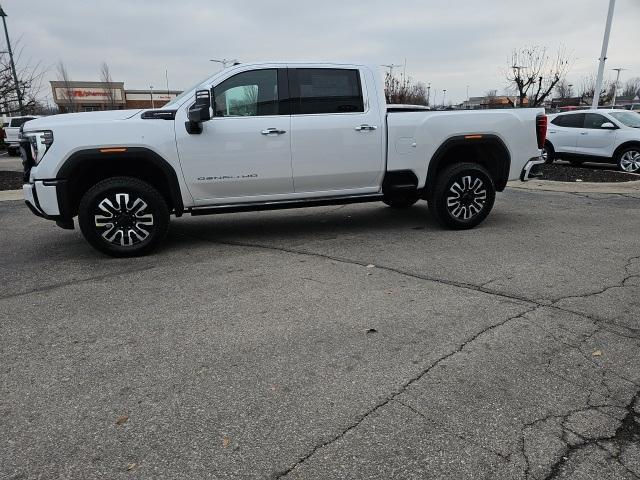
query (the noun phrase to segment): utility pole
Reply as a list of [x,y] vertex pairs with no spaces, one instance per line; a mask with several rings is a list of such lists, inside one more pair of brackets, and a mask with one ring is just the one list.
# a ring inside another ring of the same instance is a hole
[[607,57],[607,53],[612,22],[615,5],[615,0],[610,0],[602,47],[601,54],[599,61],[599,65],[596,84],[594,92],[594,97],[592,103],[592,108],[597,110],[599,103],[600,93],[602,89],[604,70]]
[[19,112],[22,116],[25,112],[23,110],[23,101],[21,93],[15,66],[14,61],[11,45],[6,23],[6,19],[7,15],[4,11],[0,5],[0,15],[2,18],[9,56],[10,58],[10,64],[12,71],[15,87],[19,109]]
[[620,72],[626,70],[623,68],[616,68],[611,70],[617,71],[616,82],[615,80],[613,96],[611,104],[612,108],[615,104],[617,96],[618,86],[619,84]]

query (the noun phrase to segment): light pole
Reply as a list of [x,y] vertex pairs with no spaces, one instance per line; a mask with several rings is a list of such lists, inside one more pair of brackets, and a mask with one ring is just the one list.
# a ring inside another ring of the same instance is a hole
[[444,110],[445,107],[445,101],[447,89],[443,89],[443,95],[442,106]]
[[380,66],[387,68],[388,70],[389,68],[389,76],[392,77],[393,77],[393,70],[395,67],[399,67],[403,65],[397,64],[393,64],[393,63],[391,64],[384,64]]
[[153,91],[153,85],[150,85],[150,90],[151,104],[151,108],[153,109],[155,108],[154,104]]
[[599,65],[596,84],[594,92],[594,97],[592,103],[592,108],[596,109],[598,108],[600,93],[602,89],[604,70],[607,57],[607,53],[610,34],[614,10],[615,8],[615,0],[610,0],[602,47],[601,54],[599,61]]
[[615,80],[613,96],[611,104],[612,108],[615,104],[617,96],[618,86],[619,84],[620,72],[626,70],[623,68],[616,68],[611,70],[617,71],[616,82]]
[[429,81],[427,89],[427,105],[429,106],[431,105],[430,100],[431,83]]
[[4,11],[0,5],[0,15],[2,18],[3,24],[7,45],[7,47],[10,59],[10,64],[14,81],[18,104],[19,112],[22,116],[24,114],[23,107],[23,103],[22,96],[19,85],[14,60],[7,28],[6,23],[6,19],[7,15]]
[[468,103],[470,99],[469,94],[469,87],[471,86],[467,85],[466,86],[466,93],[467,101]]

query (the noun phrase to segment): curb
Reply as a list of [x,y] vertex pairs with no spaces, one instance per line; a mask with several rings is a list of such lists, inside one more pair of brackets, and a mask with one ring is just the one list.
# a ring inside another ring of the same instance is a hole
[[9,201],[24,200],[24,195],[22,190],[21,189],[19,190],[10,190],[0,191],[0,202],[3,201]]
[[640,181],[599,183],[593,182],[565,182],[545,180],[530,180],[526,182],[514,181],[508,182],[508,186],[515,189],[526,190],[533,190],[554,192],[577,193],[623,194],[637,194],[640,199]]

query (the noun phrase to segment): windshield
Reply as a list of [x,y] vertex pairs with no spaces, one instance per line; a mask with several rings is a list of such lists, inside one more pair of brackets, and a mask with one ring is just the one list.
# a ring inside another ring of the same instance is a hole
[[176,108],[182,101],[186,97],[191,94],[194,89],[212,77],[207,77],[185,90],[179,95],[170,102],[163,107],[163,109],[169,109]]
[[640,128],[640,114],[636,113],[626,112],[615,112],[610,114],[611,116],[625,125],[629,127]]

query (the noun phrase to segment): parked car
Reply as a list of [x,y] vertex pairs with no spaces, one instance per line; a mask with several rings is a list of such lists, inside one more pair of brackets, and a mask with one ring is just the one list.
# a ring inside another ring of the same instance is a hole
[[8,124],[4,129],[5,133],[5,137],[4,141],[7,146],[7,151],[10,156],[15,156],[19,155],[19,141],[18,137],[20,129],[23,124],[38,117],[36,116],[19,116],[10,118]]
[[548,133],[543,152],[543,156],[548,164],[559,158],[568,160],[576,166],[586,162],[615,163],[621,171],[633,173],[640,171],[640,114],[621,109],[599,110],[590,109],[585,111],[563,113],[550,116]]
[[526,180],[533,166],[543,162],[540,155],[547,127],[543,109],[433,112],[420,108],[386,106],[383,81],[377,68],[362,65],[262,63],[233,66],[198,84],[159,110],[110,111],[59,115],[33,120],[25,125],[22,138],[25,172],[24,196],[34,214],[56,221],[61,228],[74,228],[75,215],[85,239],[95,248],[115,257],[144,254],[159,244],[167,231],[171,212],[178,217],[186,212],[192,215],[379,201],[395,208],[406,208],[425,198],[436,219],[447,228],[470,229],[484,220],[492,209],[496,191],[503,191],[509,179]]

